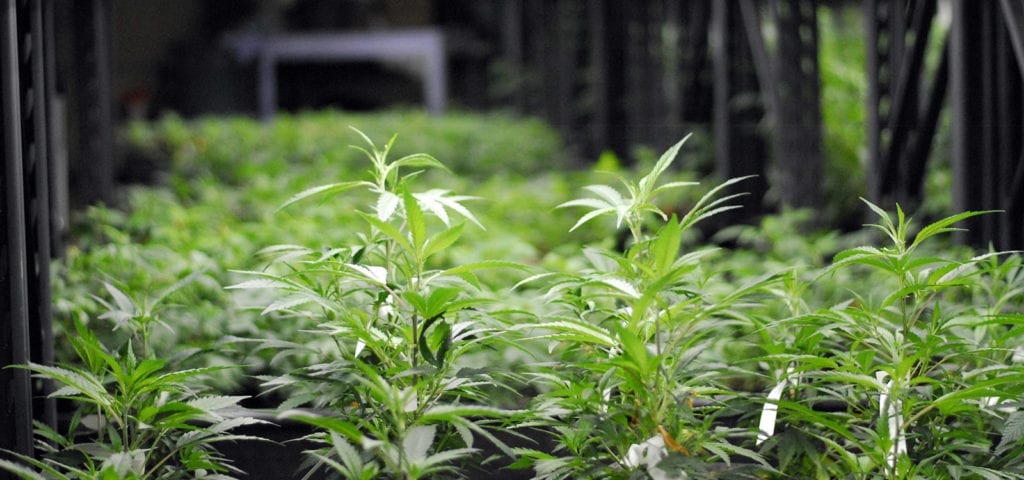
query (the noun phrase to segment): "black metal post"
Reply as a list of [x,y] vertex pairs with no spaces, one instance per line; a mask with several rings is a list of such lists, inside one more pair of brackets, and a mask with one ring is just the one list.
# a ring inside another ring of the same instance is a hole
[[591,33],[589,61],[591,97],[594,101],[590,140],[592,147],[591,154],[598,153],[598,149],[609,149],[622,157],[628,150],[628,128],[624,121],[626,117],[626,90],[625,73],[622,66],[627,58],[622,39],[627,33],[623,19],[625,4],[616,0],[594,0],[588,3],[589,10],[587,19]]
[[[743,200],[743,208],[715,218],[725,224],[735,223],[745,218],[753,218],[762,211],[764,196],[767,188],[765,169],[768,148],[759,126],[765,114],[762,102],[757,102],[758,81],[755,69],[755,55],[751,51],[751,43],[747,37],[753,33],[745,29],[739,2],[712,2],[709,46],[714,79],[713,84],[713,129],[716,157],[716,173],[721,179],[750,175],[759,175],[741,187],[751,194]],[[768,93],[763,93],[759,98],[764,99]]]
[[11,365],[24,364],[29,361],[29,312],[26,238],[21,141],[21,118],[17,26],[17,12],[15,0],[0,0],[0,69],[3,73],[0,85],[0,107],[2,111],[3,184],[3,193],[0,202],[0,220],[4,237],[0,246],[0,401],[0,448],[27,455],[32,455],[32,396],[29,376],[27,370],[6,368]]
[[[21,85],[26,107],[22,112],[23,122],[22,130],[25,166],[26,220],[26,234],[28,249],[27,263],[29,282],[30,357],[33,362],[48,365],[53,363],[54,357],[51,298],[50,266],[51,258],[51,236],[49,178],[48,110],[50,99],[47,95],[44,55],[44,27],[43,0],[29,2],[29,8],[22,12],[31,48],[23,48],[22,69],[30,83]],[[36,419],[56,428],[56,401],[47,395],[53,391],[52,383],[36,379],[33,383],[34,410]]]
[[[991,113],[988,102],[990,89],[985,87],[991,76],[991,44],[987,28],[991,27],[989,6],[996,4],[987,2],[952,2],[953,10],[950,49],[951,74],[950,81],[953,119],[952,126],[952,144],[953,206],[955,211],[981,210],[989,207],[983,181],[989,171],[988,160],[993,154],[987,126],[991,121]],[[960,241],[975,244],[981,244],[992,238],[994,233],[991,223],[986,219],[980,218],[969,223],[967,231],[958,233]]]
[[890,55],[891,35],[889,7],[893,2],[885,0],[865,0],[863,9],[866,29],[866,75],[868,82],[868,90],[866,106],[866,127],[868,163],[867,187],[868,197],[874,201],[879,202],[882,196],[881,166],[882,152],[882,131],[889,113],[883,106],[882,100],[889,96],[891,82],[891,60]]
[[553,19],[554,55],[555,63],[548,66],[555,71],[553,77],[556,82],[551,92],[555,93],[551,106],[554,111],[553,118],[556,125],[561,129],[568,144],[574,147],[578,147],[583,138],[577,127],[577,93],[579,65],[577,59],[577,50],[580,46],[581,23],[580,14],[583,7],[578,0],[559,0],[551,11]]
[[821,206],[824,198],[821,183],[823,178],[824,158],[822,143],[821,97],[818,58],[817,2],[813,0],[779,0],[774,11],[778,38],[776,52],[775,74],[777,94],[773,119],[774,132],[773,165],[777,173],[771,182],[781,204],[793,207],[817,208]]
[[72,3],[73,19],[75,30],[75,49],[77,92],[77,118],[78,142],[77,161],[71,167],[75,197],[85,204],[101,202],[113,203],[114,197],[113,134],[113,108],[111,74],[110,0],[77,0]]

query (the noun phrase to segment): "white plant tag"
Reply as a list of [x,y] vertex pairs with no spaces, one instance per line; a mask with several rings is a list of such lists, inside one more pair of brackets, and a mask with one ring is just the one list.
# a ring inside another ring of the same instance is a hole
[[759,431],[755,445],[759,445],[772,436],[775,430],[778,407],[782,392],[792,383],[790,377],[794,367],[790,366],[779,383],[770,391],[766,399],[759,422]]
[[899,399],[893,400],[891,397],[893,383],[892,379],[886,380],[890,376],[885,372],[880,371],[875,374],[877,381],[882,384],[883,388],[879,398],[879,416],[887,419],[890,440],[893,446],[887,457],[887,461],[890,468],[894,468],[899,456],[907,453],[906,437],[902,427],[903,423],[902,410],[902,403]]

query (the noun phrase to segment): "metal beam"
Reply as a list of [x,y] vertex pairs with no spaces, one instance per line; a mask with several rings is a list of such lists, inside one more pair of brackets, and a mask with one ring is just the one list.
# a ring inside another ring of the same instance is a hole
[[818,209],[823,203],[823,195],[821,184],[824,172],[824,154],[822,146],[821,94],[818,55],[817,1],[813,0],[781,0],[774,3],[773,17],[778,35],[775,69],[777,80],[773,86],[778,97],[774,114],[774,144],[772,160],[776,174],[772,185],[780,203],[789,207]]
[[890,35],[889,18],[884,0],[865,0],[863,8],[866,31],[866,74],[868,82],[866,110],[868,163],[867,188],[869,199],[880,203],[882,195],[880,168],[882,153],[882,132],[887,112],[882,112],[882,99],[888,97],[891,81],[883,76],[883,72],[888,73],[890,61]]
[[26,261],[27,253],[26,249],[21,131],[21,106],[18,57],[17,12],[14,0],[0,0],[0,78],[0,106],[3,118],[2,131],[3,163],[3,199],[0,205],[0,219],[3,223],[4,236],[0,245],[0,331],[0,436],[0,448],[27,455],[32,455],[32,408],[29,376],[27,370],[6,368],[11,365],[24,364],[29,362],[29,307],[27,287],[28,281]]
[[593,0],[587,3],[588,11],[587,18],[592,40],[589,45],[589,50],[591,96],[594,100],[594,111],[591,126],[590,144],[596,149],[609,149],[621,157],[629,154],[629,132],[624,120],[627,114],[626,107],[626,82],[623,66],[627,57],[625,48],[621,39],[628,33],[626,27],[622,21],[627,4],[617,0]]
[[[763,103],[749,100],[758,98],[758,80],[751,47],[740,11],[740,5],[735,2],[713,1],[711,5],[711,20],[709,24],[709,41],[711,65],[713,74],[713,131],[716,161],[715,166],[716,174],[723,179],[756,174],[755,179],[744,183],[743,189],[751,194],[742,200],[743,208],[715,218],[724,225],[755,218],[763,211],[764,197],[767,189],[766,170],[766,160],[768,156],[768,145],[762,134],[761,123],[765,118]],[[763,98],[769,93],[765,93],[759,98]]]
[[[45,65],[43,0],[30,2],[28,11],[22,14],[27,19],[31,49],[21,49],[30,56],[22,60],[22,69],[29,72],[31,88],[22,88],[30,98],[31,110],[26,109],[22,116],[32,124],[24,124],[23,133],[25,153],[27,206],[26,221],[27,232],[30,315],[30,357],[33,362],[41,364],[52,364],[54,359],[50,273],[51,251],[51,209],[49,199],[49,138],[48,117],[49,101]],[[56,401],[47,395],[54,390],[51,381],[34,381],[33,385],[36,419],[56,428]]]
[[[950,35],[950,90],[952,114],[952,145],[953,207],[954,211],[982,210],[996,208],[992,201],[994,193],[985,186],[991,176],[993,156],[991,126],[993,121],[991,109],[992,97],[992,60],[994,46],[992,40],[992,8],[997,4],[988,2],[952,2],[953,14]],[[967,221],[966,230],[956,234],[960,242],[978,245],[986,244],[995,237],[995,228],[989,215]]]
[[79,143],[71,178],[75,181],[75,190],[78,200],[85,204],[102,203],[112,204],[115,199],[115,191],[113,155],[113,108],[110,19],[111,0],[76,0],[71,3],[75,34],[75,55],[77,92],[77,120],[75,126]]

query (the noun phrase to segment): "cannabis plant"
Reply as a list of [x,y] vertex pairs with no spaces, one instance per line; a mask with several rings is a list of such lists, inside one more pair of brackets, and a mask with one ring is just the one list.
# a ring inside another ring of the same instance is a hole
[[152,354],[148,346],[153,327],[159,323],[159,307],[162,300],[186,283],[187,279],[145,304],[110,284],[105,285],[112,301],[100,300],[109,309],[103,316],[130,333],[127,343],[115,350],[108,348],[81,322],[75,320],[73,333],[66,337],[79,363],[59,366],[32,364],[21,366],[40,378],[51,381],[59,387],[49,396],[69,402],[76,407],[65,431],[36,422],[37,450],[39,454],[34,458],[11,452],[22,464],[0,460],[0,466],[24,479],[147,479],[230,478],[229,474],[240,473],[213,448],[217,442],[258,439],[231,433],[233,429],[260,421],[241,415],[238,403],[243,397],[200,394],[199,378],[230,367],[176,368],[182,359],[196,352],[184,352],[182,358],[162,359]]
[[[986,212],[967,212],[941,219],[914,231],[911,221],[898,206],[894,216],[868,202],[881,221],[873,225],[888,243],[884,247],[862,246],[837,253],[822,282],[836,272],[852,270],[865,282],[848,286],[850,296],[843,302],[800,314],[765,327],[775,332],[800,332],[796,337],[776,338],[770,359],[777,364],[777,384],[768,395],[760,428],[763,452],[773,453],[786,477],[878,479],[945,478],[1022,478],[1022,418],[1019,408],[1024,382],[1019,336],[1024,315],[1007,308],[1020,286],[1000,285],[1003,278],[1016,278],[1020,272],[1000,264],[1000,254],[992,252],[960,260],[940,250],[928,249],[935,236],[955,230],[955,223]],[[774,435],[776,411],[781,432]],[[981,294],[992,301],[974,301]]]
[[[743,316],[743,302],[777,280],[772,274],[725,292],[712,293],[708,286],[716,281],[713,272],[703,271],[702,260],[714,250],[703,249],[681,252],[685,236],[702,220],[735,207],[727,203],[738,195],[718,197],[719,193],[744,179],[732,179],[708,191],[683,216],[669,215],[656,203],[658,194],[674,188],[694,185],[688,182],[659,183],[686,139],[666,150],[649,173],[635,182],[621,178],[626,194],[608,185],[590,185],[584,189],[595,196],[564,202],[561,207],[582,207],[588,209],[573,228],[605,215],[615,217],[615,226],[627,228],[630,237],[623,252],[590,248],[583,252],[590,266],[578,272],[537,274],[520,285],[540,284],[547,304],[535,323],[519,327],[537,340],[549,342],[555,360],[541,366],[533,376],[543,392],[531,405],[539,423],[554,431],[560,447],[554,453],[522,449],[523,465],[532,465],[540,478],[638,478],[637,474],[659,479],[686,478],[712,478],[717,474],[736,476],[768,467],[757,454],[732,441],[750,432],[715,425],[728,412],[729,391],[717,381],[723,368],[713,353],[730,325]],[[736,455],[753,464],[741,468],[730,463]],[[651,229],[651,216],[661,220],[661,226]]]
[[[458,465],[476,454],[475,440],[481,436],[510,452],[490,431],[512,417],[515,413],[489,406],[486,395],[503,385],[496,367],[474,364],[472,356],[498,346],[505,328],[494,294],[480,284],[474,271],[519,266],[499,260],[454,265],[438,261],[439,255],[459,240],[468,224],[483,228],[463,203],[473,199],[442,190],[414,191],[413,180],[419,172],[401,173],[402,168],[445,168],[437,159],[425,154],[413,154],[393,161],[387,158],[395,137],[381,148],[356,129],[367,148],[357,147],[371,161],[370,180],[341,182],[308,189],[294,196],[282,208],[291,207],[310,197],[326,198],[347,191],[368,191],[372,198],[369,209],[358,213],[366,227],[320,250],[296,245],[273,246],[264,251],[274,258],[264,271],[243,272],[253,278],[232,287],[238,289],[269,289],[274,292],[262,312],[312,324],[310,341],[268,341],[266,347],[278,349],[280,355],[300,355],[310,363],[284,375],[264,379],[267,390],[288,392],[282,415],[312,424],[322,431],[312,438],[324,443],[324,448],[312,452],[319,467],[329,467],[347,478],[370,478],[380,474],[393,478],[414,479],[458,471]],[[298,407],[311,407],[318,410],[294,410]]]

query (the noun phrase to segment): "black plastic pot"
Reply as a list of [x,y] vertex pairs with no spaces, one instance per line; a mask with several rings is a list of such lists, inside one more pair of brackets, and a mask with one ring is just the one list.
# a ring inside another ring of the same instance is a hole
[[[270,423],[250,425],[233,430],[234,434],[257,436],[271,441],[248,440],[218,443],[218,451],[246,474],[238,477],[264,480],[297,480],[302,478],[311,466],[310,456],[302,452],[317,446],[311,442],[297,440],[318,430],[314,427],[296,420],[278,419],[271,410],[247,411],[244,414]],[[469,480],[525,480],[535,477],[532,469],[513,470],[506,468],[515,460],[505,456],[488,438],[476,437],[473,445],[481,450],[464,468],[465,478]],[[554,439],[550,433],[534,429],[524,429],[517,432],[507,431],[494,432],[496,437],[513,448],[527,448],[550,452],[555,447]]]

